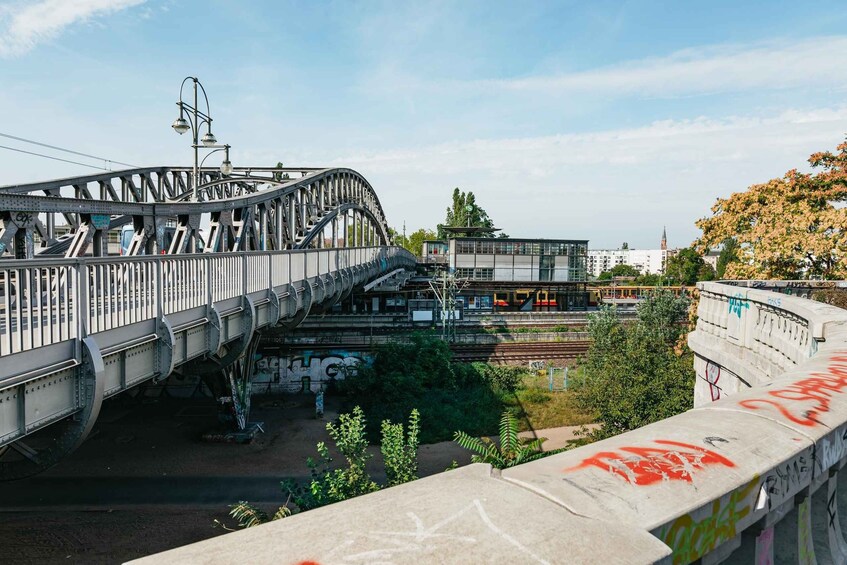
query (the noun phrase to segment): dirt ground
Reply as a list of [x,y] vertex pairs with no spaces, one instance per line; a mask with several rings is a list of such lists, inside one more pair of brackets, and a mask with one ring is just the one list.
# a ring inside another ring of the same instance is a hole
[[[106,402],[93,434],[73,455],[43,474],[22,481],[0,484],[0,538],[2,542],[1,563],[117,563],[226,533],[212,524],[215,519],[229,523],[226,505],[245,499],[271,510],[284,501],[279,485],[280,478],[309,476],[305,458],[316,455],[315,443],[328,440],[325,424],[338,416],[338,400],[327,398],[324,420],[314,419],[313,396],[256,397],[250,419],[263,422],[264,431],[250,444],[202,442],[201,436],[217,426],[216,404],[210,399],[147,399],[123,397]],[[451,442],[420,446],[419,469],[421,477],[443,471],[455,459],[461,466],[470,462],[470,454]],[[538,430],[538,435],[550,438],[544,448],[555,449],[574,436],[572,427],[553,430]],[[374,447],[371,474],[378,482],[382,477],[382,464],[378,448]]]

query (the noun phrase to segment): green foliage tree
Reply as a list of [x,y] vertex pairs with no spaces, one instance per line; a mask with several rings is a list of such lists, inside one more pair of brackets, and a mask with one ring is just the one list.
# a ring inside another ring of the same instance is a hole
[[[454,430],[461,429],[482,434],[495,429],[503,404],[495,389],[480,371],[478,366],[453,362],[450,347],[437,337],[430,334],[418,333],[412,335],[407,342],[394,342],[378,345],[374,351],[373,362],[368,366],[360,367],[357,374],[339,383],[340,390],[354,403],[360,405],[376,421],[388,419],[394,422],[403,420],[413,408],[419,408],[421,423],[421,443],[430,443],[452,438]],[[376,439],[378,430],[369,429],[370,438]]]
[[617,264],[608,271],[604,271],[598,276],[598,280],[611,280],[615,277],[637,277],[641,275],[640,271],[636,268],[630,265],[624,264]]
[[405,248],[418,257],[422,256],[423,250],[423,245],[424,241],[437,240],[437,235],[435,231],[421,228],[404,237],[402,234],[395,234],[394,239],[395,244]]
[[547,438],[525,439],[519,437],[517,419],[508,411],[504,411],[501,417],[499,429],[499,443],[495,444],[489,437],[476,438],[462,431],[455,432],[454,441],[462,447],[474,452],[471,458],[472,463],[487,463],[498,469],[503,469],[538,459],[549,454],[543,451],[542,446]]
[[[273,179],[276,181],[288,180],[290,178],[287,172],[278,171],[273,173]],[[283,169],[285,165],[281,162],[278,162],[275,168],[279,169]]]
[[416,409],[411,412],[408,427],[408,432],[405,432],[402,423],[393,424],[388,420],[382,420],[381,431],[382,438],[381,447],[387,479],[387,486],[394,486],[417,479],[417,461],[418,437],[420,430],[419,413]]
[[[476,227],[493,228],[494,224],[488,215],[486,211],[477,204],[475,195],[469,190],[466,194],[457,187],[453,190],[452,201],[452,205],[448,207],[444,224],[438,226],[438,236],[440,240],[446,238],[447,234],[443,229],[445,227]],[[493,234],[487,233],[478,234],[479,237],[493,237]]]
[[714,271],[705,262],[698,252],[693,248],[689,247],[680,250],[668,259],[665,269],[665,275],[676,284],[691,286],[695,284],[700,280],[712,280],[714,277]]
[[671,284],[671,281],[661,274],[652,274],[648,273],[637,276],[633,283],[638,286],[658,286]]
[[731,236],[722,241],[722,248],[716,264],[716,279],[723,279],[728,265],[738,261],[739,246],[737,240]]
[[575,401],[583,410],[596,414],[599,428],[585,434],[592,440],[603,439],[691,409],[694,383],[693,355],[687,347],[679,348],[680,336],[687,330],[683,322],[687,319],[688,299],[665,291],[658,291],[639,304],[637,321],[627,326],[622,325],[615,308],[605,307],[589,317],[588,331],[593,340],[584,364],[585,383],[574,388]]

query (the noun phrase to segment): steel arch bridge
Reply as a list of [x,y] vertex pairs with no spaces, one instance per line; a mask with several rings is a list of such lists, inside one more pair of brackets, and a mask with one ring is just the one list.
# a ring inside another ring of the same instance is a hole
[[[314,309],[330,307],[346,297],[358,286],[395,271],[414,268],[415,259],[408,251],[392,246],[384,213],[374,190],[363,176],[349,169],[241,168],[224,177],[215,169],[202,169],[197,201],[191,201],[190,168],[153,167],[0,188],[0,479],[15,479],[36,473],[57,462],[85,439],[96,419],[103,400],[151,379],[160,380],[187,368],[210,375],[206,381],[217,397],[228,396],[238,426],[245,427],[249,412],[252,360],[260,331],[274,326],[295,327]],[[121,257],[108,254],[109,231],[118,228],[131,234]]]

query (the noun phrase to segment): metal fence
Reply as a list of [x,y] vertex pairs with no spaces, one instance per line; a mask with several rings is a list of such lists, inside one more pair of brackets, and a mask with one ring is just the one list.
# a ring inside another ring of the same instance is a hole
[[101,258],[0,260],[0,357],[108,330],[298,281],[402,254],[410,254],[398,248],[372,247],[360,248],[172,256],[108,257]]

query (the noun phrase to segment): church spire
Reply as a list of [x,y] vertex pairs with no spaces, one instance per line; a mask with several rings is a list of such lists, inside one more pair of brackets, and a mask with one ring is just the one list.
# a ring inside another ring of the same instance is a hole
[[666,226],[663,226],[663,230],[661,242],[661,250],[666,250],[667,248]]

